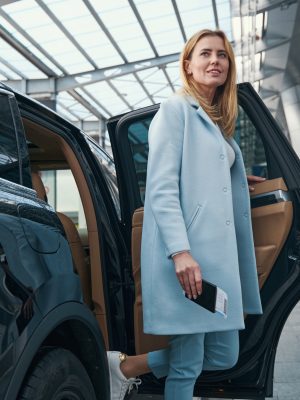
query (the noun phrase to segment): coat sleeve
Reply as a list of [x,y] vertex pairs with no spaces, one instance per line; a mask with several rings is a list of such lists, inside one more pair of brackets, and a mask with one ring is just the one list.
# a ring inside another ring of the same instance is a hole
[[160,108],[153,120],[150,127],[149,134],[149,153],[147,171],[147,198],[166,249],[166,253],[169,258],[174,253],[183,250],[190,250],[190,245],[188,240],[186,228],[181,207],[179,190],[180,184],[180,175],[184,133],[184,113],[182,105],[178,102],[169,100],[161,104]]

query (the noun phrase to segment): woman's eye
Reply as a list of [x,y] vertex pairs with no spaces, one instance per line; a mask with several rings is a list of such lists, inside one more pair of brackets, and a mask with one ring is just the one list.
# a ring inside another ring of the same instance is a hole
[[222,58],[227,58],[227,54],[225,53],[221,53],[218,55]]
[[201,53],[201,55],[206,56],[208,56],[209,53],[206,51],[205,51]]

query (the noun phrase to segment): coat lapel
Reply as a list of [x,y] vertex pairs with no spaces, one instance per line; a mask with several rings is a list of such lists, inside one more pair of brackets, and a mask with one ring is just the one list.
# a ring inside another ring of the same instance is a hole
[[[192,96],[187,95],[185,96],[189,104],[196,110],[197,114],[211,126],[215,130],[216,130],[222,135],[218,126],[213,123],[213,122],[207,114],[198,103]],[[237,143],[232,136],[228,140],[235,152],[236,156],[237,159],[241,158],[241,152],[240,148]]]
[[218,129],[217,127],[207,114],[194,98],[191,96],[187,95],[185,96],[188,102],[196,111],[199,116],[208,124],[214,129]]

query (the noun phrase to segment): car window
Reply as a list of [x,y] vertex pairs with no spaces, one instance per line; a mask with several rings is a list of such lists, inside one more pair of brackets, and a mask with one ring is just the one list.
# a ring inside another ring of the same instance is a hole
[[18,149],[17,142],[17,137],[8,96],[4,95],[0,95],[0,177],[15,183],[20,183],[20,170]]
[[[239,111],[234,138],[240,146],[244,159],[246,171],[247,175],[256,175],[264,177],[267,177],[267,165],[264,146],[260,136],[258,132],[242,107],[239,107]],[[148,132],[150,123],[153,117],[148,116],[132,123],[128,127],[127,132],[132,154],[142,203],[144,203],[145,195],[146,179],[148,152]]]
[[40,175],[44,185],[47,197],[48,204],[52,206],[56,212],[62,213],[70,218],[76,226],[78,230],[86,230],[86,221],[82,203],[79,193],[78,188],[73,175],[70,169],[66,169],[62,170],[48,170],[40,171]]
[[116,174],[115,165],[113,159],[105,152],[99,147],[91,140],[87,137],[85,137],[90,148],[96,159],[98,164],[102,171],[109,191],[119,220],[121,220],[120,200]]
[[149,117],[135,122],[129,125],[128,130],[128,136],[134,162],[140,193],[141,199],[144,204],[146,183],[147,164],[149,147],[148,144],[148,132],[151,121],[153,116]]
[[22,124],[17,104],[14,97],[12,95],[0,94],[0,177],[9,181],[31,187],[31,182],[29,161],[26,143]]
[[257,130],[254,126],[252,122],[242,107],[239,107],[239,112],[236,125],[235,133],[234,137],[239,145],[242,152],[246,171],[247,175],[255,175],[268,178],[267,169],[267,165],[265,152],[263,143],[259,134]]

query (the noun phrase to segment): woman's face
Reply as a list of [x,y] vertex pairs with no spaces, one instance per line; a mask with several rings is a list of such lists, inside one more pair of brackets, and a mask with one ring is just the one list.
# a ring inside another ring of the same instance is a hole
[[223,85],[227,78],[229,67],[229,62],[228,55],[225,49],[224,42],[222,38],[218,36],[205,36],[197,42],[192,53],[191,59],[185,61],[185,67],[188,75],[192,75],[194,80],[198,85],[201,92],[210,100],[212,100],[217,87]]

